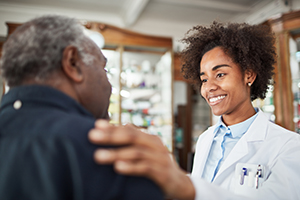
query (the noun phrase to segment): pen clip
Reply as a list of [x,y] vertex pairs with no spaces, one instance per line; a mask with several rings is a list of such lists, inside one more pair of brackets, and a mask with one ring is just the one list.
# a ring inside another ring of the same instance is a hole
[[242,168],[241,172],[240,185],[243,185],[244,183],[244,176],[248,175],[247,174],[247,168]]
[[255,188],[258,189],[259,182],[259,178],[262,177],[262,172],[261,165],[258,165],[258,166],[255,178],[256,179],[255,182]]

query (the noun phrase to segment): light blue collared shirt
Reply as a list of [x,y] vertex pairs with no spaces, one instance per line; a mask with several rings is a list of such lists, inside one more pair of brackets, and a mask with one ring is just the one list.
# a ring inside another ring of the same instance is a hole
[[[255,119],[259,113],[256,113],[255,115],[244,121],[227,127],[223,122],[221,116],[218,122],[214,131],[215,136],[214,137],[208,157],[205,166],[202,177],[203,178],[211,183],[214,179],[216,174],[226,158],[240,138],[241,138],[248,129]],[[257,108],[254,109],[258,112]]]

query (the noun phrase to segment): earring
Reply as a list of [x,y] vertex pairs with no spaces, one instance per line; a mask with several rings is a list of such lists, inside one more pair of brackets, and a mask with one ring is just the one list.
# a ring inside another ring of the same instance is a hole
[[249,88],[251,86],[251,82],[249,82],[248,84]]

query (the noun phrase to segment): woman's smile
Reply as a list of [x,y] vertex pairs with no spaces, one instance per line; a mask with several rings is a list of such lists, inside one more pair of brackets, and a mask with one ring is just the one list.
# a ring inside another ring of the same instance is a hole
[[211,106],[218,104],[222,101],[223,101],[223,99],[227,96],[225,95],[222,95],[218,96],[208,97],[209,103]]

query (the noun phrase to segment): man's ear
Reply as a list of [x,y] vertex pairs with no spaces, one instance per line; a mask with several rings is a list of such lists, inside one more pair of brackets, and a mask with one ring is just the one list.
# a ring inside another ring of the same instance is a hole
[[80,63],[81,59],[80,61],[79,53],[77,48],[73,46],[68,46],[64,49],[63,53],[62,62],[62,70],[65,75],[73,81],[78,83],[83,81],[83,76]]
[[253,70],[249,69],[248,68],[245,72],[245,78],[244,76],[245,84],[246,84],[251,86],[255,80],[257,75]]

